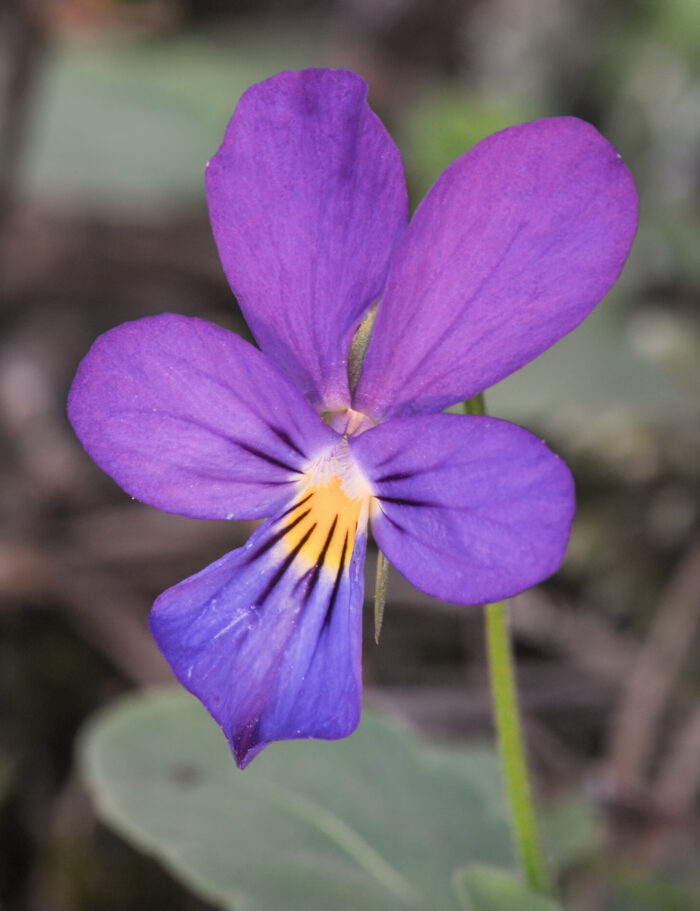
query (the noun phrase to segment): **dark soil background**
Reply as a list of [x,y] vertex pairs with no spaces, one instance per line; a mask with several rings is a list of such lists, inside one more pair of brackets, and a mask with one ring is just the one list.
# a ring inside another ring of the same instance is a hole
[[[86,457],[65,418],[66,395],[78,362],[98,334],[123,321],[167,310],[198,315],[247,334],[219,265],[206,216],[202,174],[243,88],[281,69],[317,65],[349,66],[369,79],[372,102],[404,152],[414,206],[443,166],[493,129],[538,116],[569,113],[589,119],[615,143],[635,174],[642,202],[642,224],[633,254],[617,289],[580,330],[487,396],[491,413],[527,424],[567,460],[578,481],[579,512],[567,559],[556,577],[514,601],[512,612],[529,744],[542,794],[582,793],[600,815],[600,858],[577,871],[568,891],[575,909],[698,908],[683,885],[697,877],[700,837],[700,537],[698,529],[700,225],[700,13],[693,0],[363,0],[234,2],[77,0],[5,1],[0,14],[0,905],[1,911],[192,911],[204,908],[162,870],[100,825],[74,771],[74,740],[85,718],[129,689],[172,680],[145,627],[150,604],[159,592],[245,541],[251,527],[168,516],[132,501]],[[370,701],[447,737],[483,736],[491,731],[481,611],[445,605],[424,596],[393,572],[381,644],[375,648],[368,608],[364,672]],[[370,551],[367,596],[373,589]]]

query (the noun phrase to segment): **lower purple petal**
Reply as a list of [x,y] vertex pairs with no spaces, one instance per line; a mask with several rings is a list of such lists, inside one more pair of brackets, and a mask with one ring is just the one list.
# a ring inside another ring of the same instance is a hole
[[229,554],[201,572],[166,591],[157,599],[150,617],[151,632],[180,682],[200,699],[225,732],[238,765],[243,768],[271,741],[313,737],[333,740],[351,734],[359,722],[361,706],[361,618],[364,584],[363,575],[366,535],[358,531],[354,547],[345,545],[334,563],[328,561],[329,547],[318,546],[313,563],[305,546],[315,533],[319,542],[331,540],[335,525],[320,535],[313,524],[302,534],[306,517],[303,502],[264,522],[244,547]]
[[486,603],[514,595],[543,580],[558,568],[564,555],[575,510],[574,483],[566,464],[548,449],[545,443],[521,427],[494,418],[438,415],[394,420],[378,426],[350,441],[352,454],[373,485],[376,499],[370,514],[371,528],[380,548],[401,573],[418,588],[444,600],[465,604]]

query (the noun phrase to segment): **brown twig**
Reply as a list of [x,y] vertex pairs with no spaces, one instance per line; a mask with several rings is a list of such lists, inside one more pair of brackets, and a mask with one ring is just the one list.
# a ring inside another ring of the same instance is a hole
[[573,611],[570,607],[550,600],[540,588],[522,593],[515,599],[512,613],[513,627],[517,634],[555,648],[571,659],[573,663],[598,677],[615,682],[624,679],[634,658],[634,645],[629,637],[616,631],[606,618],[588,610]]
[[16,0],[8,3],[0,13],[3,24],[5,52],[8,56],[7,75],[2,95],[2,118],[0,122],[0,236],[2,235],[14,203],[19,173],[31,118],[31,110],[37,87],[46,40],[46,30],[36,4],[23,0]]
[[150,605],[136,590],[106,571],[83,569],[78,572],[51,552],[27,545],[0,546],[0,592],[8,598],[7,605],[24,602],[44,608],[61,610],[73,627],[129,681],[139,686],[172,681],[172,675],[147,630],[145,620]]
[[612,721],[608,755],[608,766],[614,786],[618,789],[636,789],[642,782],[654,744],[658,725],[675,679],[693,641],[693,634],[700,618],[700,541],[694,541],[674,573],[647,639],[640,651],[632,669],[627,678],[618,709]]
[[698,704],[672,744],[659,771],[654,788],[659,802],[675,815],[680,816],[686,814],[700,790],[700,704]]
[[[519,636],[555,649],[568,658],[578,667],[602,679],[615,682],[625,679],[635,656],[635,646],[631,637],[616,631],[606,618],[584,609],[574,611],[569,604],[552,601],[542,589],[538,588],[519,595],[514,599],[511,617],[514,632]],[[469,608],[440,601],[417,590],[397,573],[393,573],[387,595],[389,606],[432,611],[436,615],[467,618],[478,615]],[[369,552],[367,559],[369,576],[374,572],[373,553]]]

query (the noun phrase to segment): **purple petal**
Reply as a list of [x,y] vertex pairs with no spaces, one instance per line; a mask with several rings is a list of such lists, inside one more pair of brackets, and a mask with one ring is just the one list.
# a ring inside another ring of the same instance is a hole
[[541,581],[557,569],[564,555],[575,508],[573,480],[566,465],[540,440],[523,428],[493,418],[438,415],[394,420],[375,427],[350,442],[353,455],[374,485],[377,498],[371,513],[371,529],[380,548],[403,575],[423,591],[448,601],[466,604],[485,603],[509,597]]
[[338,441],[338,436],[320,419],[293,383],[260,352],[239,337],[206,321],[168,314],[124,324],[99,337],[81,364],[69,395],[69,419],[88,453],[128,494],[166,511],[202,518],[255,518],[269,515],[293,497],[308,461]]
[[553,118],[509,128],[484,140],[445,171],[415,214],[396,251],[353,407],[377,417],[437,412],[492,385],[533,359],[581,322],[617,279],[629,250],[637,225],[637,197],[632,178],[616,150],[591,126],[575,118]]
[[199,698],[224,730],[239,767],[244,767],[266,745],[275,740],[305,738],[337,739],[351,734],[359,722],[361,706],[361,668],[363,575],[366,535],[361,529],[353,541],[347,525],[309,509],[309,500],[302,497],[297,505],[261,525],[243,549],[232,552],[203,571],[166,591],[155,603],[150,620],[151,632],[181,683]]
[[348,406],[347,357],[352,337],[363,315],[382,291],[393,246],[407,223],[407,200],[400,154],[379,119],[366,104],[367,86],[363,79],[346,70],[309,70],[282,73],[248,90],[240,100],[221,147],[207,167],[207,193],[212,226],[224,270],[248,322],[263,351],[285,370],[313,403],[329,411]]

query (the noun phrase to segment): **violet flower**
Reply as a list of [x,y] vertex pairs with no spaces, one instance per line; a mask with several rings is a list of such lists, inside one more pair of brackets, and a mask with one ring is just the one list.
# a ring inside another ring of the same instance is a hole
[[[421,590],[450,602],[480,604],[511,596],[551,575],[562,561],[575,508],[573,481],[564,463],[530,432],[502,420],[440,413],[511,374],[574,328],[607,292],[622,270],[637,224],[637,203],[632,178],[617,152],[592,126],[573,118],[544,119],[505,130],[484,140],[446,169],[407,226],[407,199],[399,151],[366,101],[366,83],[348,71],[311,70],[280,74],[245,92],[206,175],[213,231],[226,274],[261,350],[209,322],[168,313],[125,324],[99,337],[79,368],[69,399],[69,417],[87,452],[129,495],[166,511],[206,519],[266,519],[244,546],[160,595],[149,620],[154,637],[181,683],[199,698],[223,729],[241,768],[271,741],[289,738],[341,738],[357,727],[361,705],[361,619],[367,526],[392,564]],[[349,387],[347,354],[362,317],[381,300],[357,389]]]

